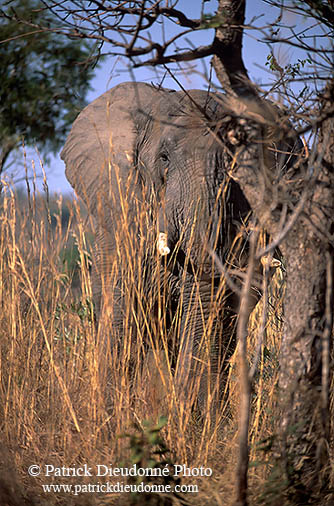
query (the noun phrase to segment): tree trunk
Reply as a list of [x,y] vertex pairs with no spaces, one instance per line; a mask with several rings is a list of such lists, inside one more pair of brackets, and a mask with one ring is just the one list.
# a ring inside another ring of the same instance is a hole
[[[316,501],[322,490],[328,488],[329,462],[328,450],[330,441],[329,394],[330,354],[332,346],[332,336],[333,248],[329,237],[333,234],[334,208],[334,122],[332,117],[324,121],[320,127],[317,158],[309,170],[313,169],[317,173],[311,198],[305,206],[303,219],[299,219],[282,244],[281,248],[286,261],[287,281],[284,308],[285,321],[280,363],[280,402],[283,415],[281,430],[282,455],[288,479],[296,491],[295,498],[297,502],[313,497]],[[322,99],[324,113],[331,107],[333,100],[334,82],[328,84]],[[298,479],[299,486],[295,486]]]
[[[289,137],[289,126],[285,123],[275,127],[279,118],[273,110],[262,101],[249,81],[241,56],[241,27],[236,26],[244,23],[245,2],[241,0],[220,0],[218,12],[222,14],[224,24],[216,32],[216,54],[212,63],[224,88],[228,82],[227,91],[237,96],[235,114],[238,118],[238,110],[252,121],[252,133],[247,142],[240,146],[235,158],[238,165],[234,167],[232,175],[241,187],[258,221],[278,243],[284,256],[287,274],[286,291],[284,304],[285,318],[280,361],[280,407],[283,418],[278,429],[280,444],[280,454],[290,486],[289,499],[296,504],[319,504],[329,486],[327,478],[329,474],[329,397],[330,351],[332,347],[332,308],[334,192],[334,131],[333,122],[334,82],[329,83],[322,97],[322,117],[326,118],[319,127],[319,140],[317,152],[307,160],[300,160],[291,171],[274,182],[271,170],[272,165],[267,163],[269,135]],[[287,213],[285,224],[281,224],[283,208]],[[246,498],[237,504],[248,503]]]
[[6,162],[7,161],[10,154],[18,145],[18,143],[12,139],[10,138],[8,139],[4,139],[2,142],[0,150],[0,177],[2,173],[3,173]]

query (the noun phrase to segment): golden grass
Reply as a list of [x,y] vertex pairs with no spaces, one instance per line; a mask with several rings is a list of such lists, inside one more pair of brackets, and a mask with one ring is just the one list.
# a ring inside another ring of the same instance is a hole
[[[58,199],[59,212],[55,227],[51,226],[49,202],[34,193],[22,204],[8,185],[2,191],[0,223],[0,418],[1,422],[0,479],[0,504],[46,504],[108,504],[127,503],[127,496],[95,493],[77,496],[63,492],[43,493],[42,484],[110,482],[121,481],[116,477],[103,478],[93,477],[65,478],[40,476],[30,477],[27,471],[30,465],[66,467],[105,465],[132,465],[128,438],[117,437],[143,426],[143,420],[151,419],[155,423],[161,415],[167,416],[167,423],[161,432],[170,453],[171,462],[194,468],[203,466],[212,468],[213,476],[184,478],[183,483],[198,484],[199,493],[183,495],[191,505],[227,505],[232,503],[237,440],[236,436],[238,412],[237,361],[232,357],[224,404],[213,423],[209,415],[201,422],[193,408],[199,388],[199,377],[186,395],[180,396],[174,387],[169,345],[165,322],[168,316],[164,278],[157,254],[146,250],[145,242],[136,257],[132,255],[133,240],[128,232],[122,235],[116,260],[118,267],[122,262],[123,288],[127,298],[124,335],[120,339],[112,335],[112,303],[107,304],[98,326],[93,321],[91,274],[87,260],[89,223],[82,217],[79,205],[72,202],[68,225],[64,228],[61,218],[62,201]],[[273,434],[275,422],[275,394],[280,336],[279,318],[281,310],[280,294],[272,293],[271,308],[258,368],[250,430],[251,462],[265,461],[264,453],[257,450],[257,443]],[[74,240],[79,253],[79,281],[71,284],[61,261],[63,249]],[[156,290],[146,294],[143,281],[147,273],[142,271],[142,259],[152,253],[155,262],[148,267],[162,291],[157,306],[153,308]],[[256,504],[257,493],[267,476],[269,464],[249,468],[251,503]],[[251,315],[249,347],[250,361],[256,347],[260,305]],[[277,272],[274,287],[282,287],[281,273]],[[177,312],[173,325],[177,332],[179,325]],[[206,332],[209,337],[214,314]],[[219,420],[225,420],[219,430]]]

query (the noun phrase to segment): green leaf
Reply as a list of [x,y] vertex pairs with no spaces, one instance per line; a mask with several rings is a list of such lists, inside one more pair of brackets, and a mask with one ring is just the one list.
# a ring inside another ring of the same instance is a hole
[[37,30],[27,24],[18,22],[13,16],[14,11],[17,18],[41,26],[57,26],[57,19],[40,0],[11,0],[0,11],[0,48],[0,152],[4,152],[5,146],[10,146],[9,151],[16,148],[24,138],[25,145],[36,146],[42,154],[56,153],[62,145],[73,121],[79,112],[86,104],[86,95],[90,88],[90,82],[95,73],[94,66],[96,53],[94,45],[80,40],[74,41],[54,32]]

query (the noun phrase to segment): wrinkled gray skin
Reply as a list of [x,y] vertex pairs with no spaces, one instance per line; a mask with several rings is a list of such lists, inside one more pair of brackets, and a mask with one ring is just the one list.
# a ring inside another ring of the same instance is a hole
[[[197,373],[197,368],[208,362],[199,348],[205,324],[214,300],[221,275],[214,267],[208,250],[212,249],[221,261],[225,261],[242,222],[251,210],[238,185],[228,177],[237,142],[233,136],[236,120],[227,114],[220,95],[197,90],[190,91],[188,96],[183,92],[160,89],[141,83],[124,83],[107,92],[84,109],[75,122],[61,155],[66,165],[66,175],[72,186],[87,204],[97,226],[96,246],[97,250],[96,270],[101,272],[95,276],[94,289],[96,303],[100,307],[101,273],[105,284],[108,285],[108,256],[116,255],[116,226],[122,211],[119,190],[126,192],[133,237],[143,236],[137,221],[138,202],[145,202],[149,213],[150,206],[157,205],[159,229],[167,234],[173,286],[180,286],[182,277],[182,306],[180,331],[178,336],[179,350],[176,372],[176,383],[180,389],[186,389],[186,382]],[[217,317],[213,323],[211,352],[211,369],[204,372],[204,377],[211,377],[210,384],[214,385],[218,373],[224,365],[224,356],[229,340],[234,339],[233,320],[238,311],[238,297],[230,293],[226,295],[225,310],[217,308]],[[115,330],[121,335],[125,309],[121,281],[113,290],[113,322]],[[208,382],[203,380],[200,403],[204,409]],[[190,242],[192,243],[189,259],[185,266]],[[152,284],[152,280],[146,278],[145,283]],[[194,294],[200,294],[201,304]],[[239,262],[244,263],[244,254]],[[218,128],[221,140],[217,137]]]

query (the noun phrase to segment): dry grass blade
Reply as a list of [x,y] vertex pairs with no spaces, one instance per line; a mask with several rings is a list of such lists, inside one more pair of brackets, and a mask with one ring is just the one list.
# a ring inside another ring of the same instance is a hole
[[[46,494],[42,488],[46,483],[58,484],[61,480],[55,476],[28,477],[26,471],[30,464],[75,467],[86,463],[93,468],[96,464],[117,465],[122,461],[131,465],[131,454],[126,440],[118,437],[150,417],[153,423],[166,414],[167,422],[161,432],[172,462],[190,468],[211,467],[212,477],[183,476],[182,485],[198,485],[198,494],[183,494],[190,504],[231,504],[236,455],[237,409],[239,402],[235,356],[226,355],[227,364],[225,389],[219,404],[215,404],[217,382],[210,365],[212,340],[228,287],[223,279],[218,289],[212,288],[211,314],[203,316],[204,331],[200,345],[201,358],[196,365],[196,374],[185,395],[175,385],[175,371],[178,366],[178,335],[181,324],[184,289],[181,282],[175,289],[179,293],[178,306],[171,312],[170,274],[166,257],[161,258],[156,247],[158,231],[154,227],[148,228],[146,209],[138,209],[139,230],[147,230],[148,238],[134,236],[128,226],[126,208],[119,228],[117,258],[109,261],[111,276],[105,289],[105,311],[98,324],[94,320],[92,301],[91,266],[91,240],[94,224],[84,217],[79,204],[49,197],[48,204],[42,196],[30,191],[29,200],[5,186],[1,202],[0,233],[0,297],[1,301],[0,384],[1,439],[4,451],[0,456],[0,469],[4,468],[10,454],[16,475],[14,486],[23,504],[32,504],[37,495],[46,504],[76,504],[73,495],[60,491]],[[282,279],[277,279],[277,291],[269,299],[268,321],[260,350],[257,344],[260,308],[251,315],[247,352],[248,360],[259,362],[254,378],[254,395],[251,399],[250,432],[250,461],[255,463],[260,459],[255,444],[273,432],[278,345],[281,328],[279,321]],[[116,335],[112,318],[113,308],[112,289],[121,271],[121,289],[125,298],[124,335]],[[196,407],[203,374],[212,379],[207,382],[208,410],[204,418]],[[82,496],[88,504],[115,504],[123,497],[118,494],[100,494]],[[249,474],[250,487],[255,491],[266,479],[268,467],[251,467]],[[194,310],[202,311],[199,271],[187,317],[190,323]],[[66,483],[84,486],[106,479],[95,477],[66,478]],[[228,263],[233,268],[237,263],[240,241],[236,241]],[[148,290],[145,281],[149,275],[154,281]],[[107,476],[110,483],[117,483],[118,477]],[[189,254],[185,260],[190,266],[191,258]],[[8,486],[0,482],[0,489]]]

